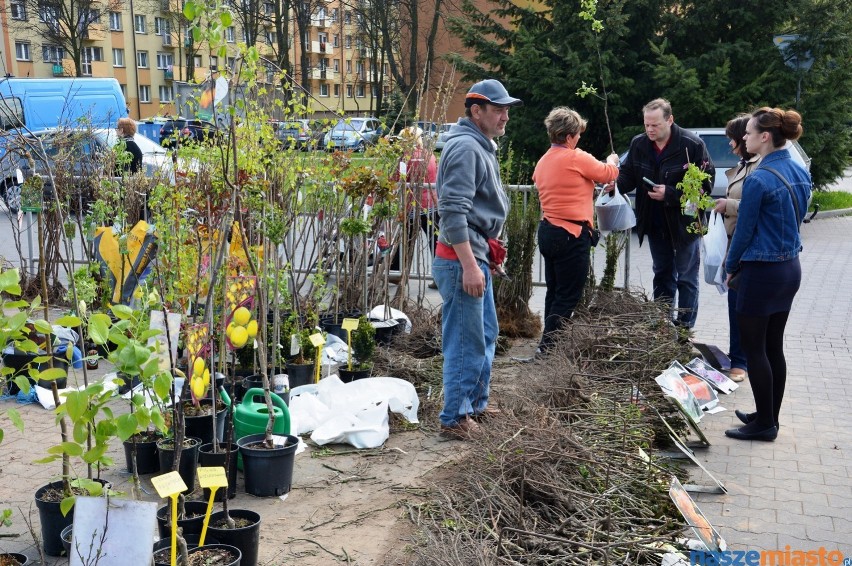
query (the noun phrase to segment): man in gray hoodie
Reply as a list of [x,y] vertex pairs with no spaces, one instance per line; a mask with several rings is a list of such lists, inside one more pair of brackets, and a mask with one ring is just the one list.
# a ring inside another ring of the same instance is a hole
[[504,134],[510,107],[523,105],[521,100],[511,97],[499,81],[491,79],[475,83],[467,94],[465,116],[451,127],[440,160],[436,185],[439,199],[440,233],[432,268],[433,276],[443,300],[442,323],[444,406],[440,416],[442,437],[468,439],[480,430],[476,420],[483,416],[492,416],[500,411],[488,407],[491,369],[499,329],[493,295],[488,239],[499,237],[509,209],[509,201],[502,184],[494,139]]

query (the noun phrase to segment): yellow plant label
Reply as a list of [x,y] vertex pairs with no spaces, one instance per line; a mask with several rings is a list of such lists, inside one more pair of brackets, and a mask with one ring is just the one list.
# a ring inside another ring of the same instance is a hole
[[160,497],[164,498],[173,496],[180,493],[187,491],[187,486],[177,471],[173,471],[162,475],[151,478],[152,484]]
[[[228,487],[228,482],[224,467],[197,467],[197,475],[199,483],[202,488],[224,487]],[[230,457],[236,457],[233,453]]]
[[316,333],[309,336],[311,342],[314,347],[319,348],[325,343],[324,337],[323,337],[322,333]]
[[352,318],[344,318],[342,322],[342,329],[349,331],[357,329],[358,325],[358,319]]

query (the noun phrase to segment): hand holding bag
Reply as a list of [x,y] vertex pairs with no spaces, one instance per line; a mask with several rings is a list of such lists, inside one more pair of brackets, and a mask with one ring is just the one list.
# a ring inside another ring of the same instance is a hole
[[626,196],[619,194],[617,186],[611,194],[602,190],[595,202],[595,212],[597,216],[597,220],[598,228],[602,231],[608,232],[628,230],[632,228],[636,225],[636,217],[629,200]]

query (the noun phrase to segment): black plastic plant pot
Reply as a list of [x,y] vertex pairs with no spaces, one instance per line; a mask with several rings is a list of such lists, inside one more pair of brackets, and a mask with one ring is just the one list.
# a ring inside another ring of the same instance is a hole
[[215,549],[228,551],[234,558],[232,561],[218,561],[214,563],[223,566],[240,566],[242,557],[240,550],[238,548],[224,544],[206,544],[202,546],[189,550],[188,554],[190,555],[201,553],[205,551]]
[[[207,509],[207,502],[199,501],[188,501],[184,503],[185,516],[186,518],[177,520],[178,526],[183,529],[183,534],[185,538],[190,535],[200,535],[202,529],[204,517]],[[158,526],[158,531],[161,539],[166,539],[171,537],[171,530],[169,522],[169,515],[171,507],[170,503],[158,509],[156,514]]]
[[64,528],[61,532],[60,536],[65,553],[70,557],[71,547],[72,542],[73,538],[73,523]]
[[271,449],[261,446],[265,438],[265,434],[260,433],[246,436],[237,440],[242,458],[246,493],[261,497],[278,496],[288,493],[291,488],[296,449],[299,441],[298,437],[291,435],[286,435],[286,441],[284,446]]
[[14,560],[13,564],[17,564],[20,566],[28,566],[30,563],[29,558],[23,554],[17,553],[0,553],[0,558]]
[[315,366],[312,364],[287,364],[286,369],[291,390],[295,387],[314,383],[314,376]]
[[[136,450],[136,461],[137,473],[141,475],[157,473],[160,469],[160,464],[157,446],[158,437],[148,440],[141,440],[137,438],[135,442]],[[132,460],[134,444],[133,438],[123,442],[126,464],[126,468],[129,473],[133,473]]]
[[[213,440],[212,415],[208,414],[196,416],[188,416],[185,411],[184,417],[185,427],[185,436],[199,438],[202,444],[211,443]],[[223,441],[226,419],[227,407],[221,404],[221,409],[217,411],[216,418],[216,433],[219,441]],[[210,399],[201,399],[200,404],[208,410],[211,403]]]
[[256,566],[258,562],[258,552],[259,548],[261,519],[260,515],[253,511],[241,509],[234,509],[229,511],[229,516],[238,523],[237,528],[231,529],[214,526],[224,520],[224,512],[220,511],[211,515],[208,528],[208,534],[216,538],[220,543],[233,546],[239,549],[242,554],[241,566]]
[[361,370],[349,370],[345,368],[339,368],[338,373],[340,378],[344,383],[348,383],[357,380],[368,378],[370,377],[372,372],[372,368],[365,369]]
[[[154,562],[154,566],[171,566],[171,535],[156,541],[153,546]],[[187,545],[187,549],[190,550],[198,547],[200,540],[200,533],[193,533],[191,534],[184,534],[183,537]],[[221,542],[210,536],[209,529],[205,541],[206,545],[217,544]],[[158,559],[157,555],[160,551],[164,551]]]
[[[188,493],[194,492],[197,472],[198,452],[201,442],[198,438],[188,437],[184,439],[184,445],[181,454],[179,469],[177,470],[184,481],[188,489]],[[157,440],[158,455],[160,467],[160,471],[164,473],[172,470],[174,462],[174,438]]]
[[[199,467],[225,467],[227,456],[227,445],[224,443],[220,443],[220,452],[213,452],[214,448],[213,443],[202,444],[199,450],[198,463]],[[228,484],[227,491],[229,499],[235,498],[236,494],[238,447],[236,444],[231,444],[230,452],[231,451],[227,474]],[[216,501],[223,502],[223,495],[226,490],[220,487],[216,493]],[[206,488],[203,491],[203,500],[208,502],[210,494],[210,490]]]
[[[39,512],[39,519],[41,527],[42,544],[45,553],[49,556],[61,556],[64,550],[61,532],[73,522],[73,506],[64,517],[60,509],[61,500],[53,501],[44,499],[46,493],[53,490],[61,492],[63,488],[62,480],[48,484],[38,489],[35,494],[35,502]],[[111,486],[107,481],[95,479],[106,487]]]

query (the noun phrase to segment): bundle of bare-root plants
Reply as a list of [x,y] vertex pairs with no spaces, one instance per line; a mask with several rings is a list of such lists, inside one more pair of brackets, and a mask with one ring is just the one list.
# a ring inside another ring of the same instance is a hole
[[[561,333],[555,352],[534,364],[514,364],[510,381],[502,371],[494,378],[492,399],[497,399],[503,414],[482,424],[482,435],[465,446],[466,455],[453,463],[429,501],[413,507],[410,515],[419,527],[420,538],[415,546],[419,565],[522,564],[536,565],[613,564],[659,564],[664,545],[672,544],[686,526],[667,494],[673,473],[685,480],[683,472],[654,453],[669,443],[669,425],[680,435],[687,427],[652,380],[675,359],[687,361],[691,350],[667,318],[665,309],[641,296],[627,293],[595,293]],[[422,394],[428,388],[440,391],[441,359],[418,357],[415,350],[433,342],[439,327],[395,343],[393,353],[384,360],[396,373],[413,381]],[[424,412],[440,409],[440,403],[424,404]]]

